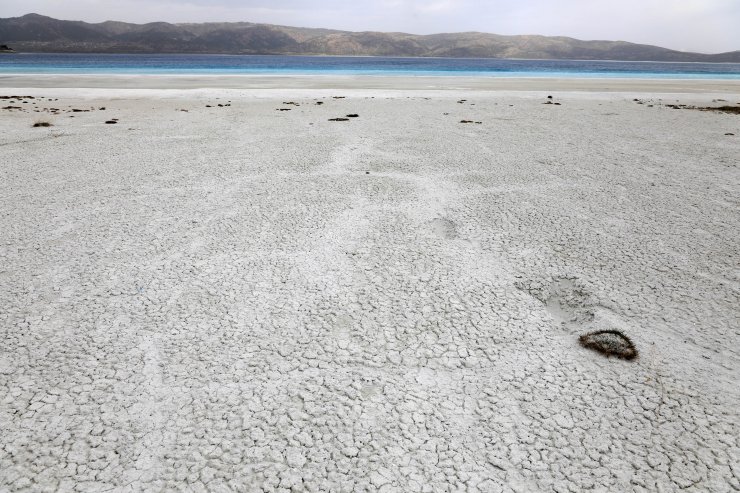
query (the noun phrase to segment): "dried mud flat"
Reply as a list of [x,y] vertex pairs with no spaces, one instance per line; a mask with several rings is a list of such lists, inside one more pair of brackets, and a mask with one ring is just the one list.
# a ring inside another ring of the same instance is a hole
[[[0,491],[679,491],[737,491],[740,487],[740,372],[739,137],[740,116],[715,112],[675,111],[666,104],[712,106],[712,95],[336,91],[198,91],[138,93],[42,89],[23,92],[56,108],[49,128],[33,128],[32,102],[0,115]],[[635,344],[640,356],[631,361],[605,357],[578,344],[580,334],[617,329]],[[328,119],[362,115],[340,124]],[[291,112],[274,110],[291,100]],[[551,94],[560,105],[543,104]]]

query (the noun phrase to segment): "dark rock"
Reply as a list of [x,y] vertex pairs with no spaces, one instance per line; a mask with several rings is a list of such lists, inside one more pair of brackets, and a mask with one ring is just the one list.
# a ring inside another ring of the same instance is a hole
[[699,108],[700,110],[705,111],[712,111],[724,113],[739,114],[740,116],[740,107],[736,106],[721,106],[719,107],[709,107]]
[[627,360],[631,360],[637,357],[638,352],[633,343],[628,337],[618,330],[602,330],[585,334],[579,337],[579,343],[584,347],[598,352],[608,357],[613,356]]

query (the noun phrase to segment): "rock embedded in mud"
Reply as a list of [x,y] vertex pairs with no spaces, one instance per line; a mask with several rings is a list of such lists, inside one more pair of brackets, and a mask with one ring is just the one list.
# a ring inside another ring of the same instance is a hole
[[638,352],[630,338],[617,330],[602,330],[585,334],[579,337],[579,342],[583,347],[594,350],[608,357],[613,356],[627,360],[631,360],[637,357]]

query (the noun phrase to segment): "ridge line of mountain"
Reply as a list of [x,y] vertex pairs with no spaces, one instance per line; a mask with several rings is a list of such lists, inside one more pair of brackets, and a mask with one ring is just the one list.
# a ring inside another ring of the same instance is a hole
[[316,28],[307,28],[245,22],[221,23],[178,23],[156,22],[145,24],[136,24],[114,21],[91,23],[56,19],[37,14],[28,14],[22,17],[0,18],[0,42],[19,52],[147,53],[310,55],[444,57],[647,61],[700,62],[725,62],[740,63],[740,51],[715,54],[683,52],[655,46],[621,41],[583,40],[560,36],[520,35],[501,35],[478,32],[445,33],[422,35],[396,32],[350,31]]

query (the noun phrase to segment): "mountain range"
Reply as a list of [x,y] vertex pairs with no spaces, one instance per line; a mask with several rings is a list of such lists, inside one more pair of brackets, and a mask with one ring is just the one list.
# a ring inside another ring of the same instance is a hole
[[740,62],[740,51],[717,54],[703,54],[677,51],[655,46],[618,41],[587,41],[566,37],[553,37],[534,35],[516,35],[510,36],[473,32],[420,35],[392,32],[355,32],[325,29],[292,27],[244,22],[224,23],[176,24],[162,22],[136,24],[112,21],[97,23],[61,20],[36,14],[30,14],[20,17],[0,19],[0,42],[19,52],[145,53],[262,54],[372,56],[459,57],[545,59],[707,62]]

